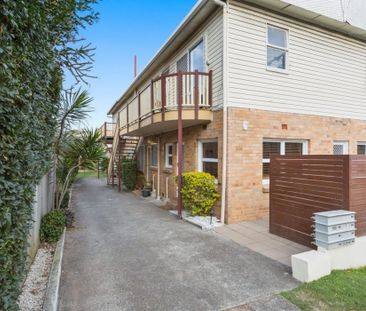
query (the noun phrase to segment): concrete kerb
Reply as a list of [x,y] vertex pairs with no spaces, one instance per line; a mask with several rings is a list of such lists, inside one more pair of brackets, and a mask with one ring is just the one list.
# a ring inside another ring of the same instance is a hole
[[65,227],[63,233],[57,244],[52,265],[49,276],[48,284],[45,299],[43,305],[43,311],[57,311],[58,307],[58,300],[60,284],[62,264],[62,262],[64,247],[66,231]]

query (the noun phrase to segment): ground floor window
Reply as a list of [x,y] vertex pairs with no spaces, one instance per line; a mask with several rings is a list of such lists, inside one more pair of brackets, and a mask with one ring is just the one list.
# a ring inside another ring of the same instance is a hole
[[158,166],[158,144],[152,144],[151,147],[151,166],[156,167]]
[[263,141],[263,156],[262,160],[263,166],[263,184],[269,184],[269,173],[270,159],[272,155],[290,155],[297,156],[306,155],[308,152],[308,142],[304,140],[279,140],[267,139]]
[[172,168],[173,162],[173,144],[169,144],[171,143],[165,145],[165,167],[168,168]]
[[200,141],[198,146],[199,146],[198,154],[199,158],[198,160],[199,166],[199,171],[205,172],[209,173],[217,178],[218,178],[218,144],[217,139],[213,140],[210,140]]
[[349,150],[348,141],[334,141],[333,146],[333,154],[336,155],[345,155],[349,153]]
[[137,167],[139,171],[143,172],[144,170],[144,155],[145,151],[144,146],[140,146],[138,149],[137,154]]
[[358,142],[357,147],[357,154],[360,155],[366,155],[366,142]]

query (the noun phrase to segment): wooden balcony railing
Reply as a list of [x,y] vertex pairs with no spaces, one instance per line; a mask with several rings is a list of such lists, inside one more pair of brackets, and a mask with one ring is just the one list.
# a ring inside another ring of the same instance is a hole
[[162,113],[161,120],[164,121],[165,113],[171,111],[178,110],[179,105],[184,109],[194,109],[194,113],[195,119],[198,119],[199,111],[203,109],[210,109],[212,106],[212,71],[207,73],[195,71],[196,72],[181,72],[165,75],[155,79],[135,96],[129,103],[122,108],[119,114],[120,129],[128,129],[130,126],[138,124],[139,129],[140,123],[147,118],[152,117],[156,113]]
[[114,136],[115,131],[116,127],[116,123],[106,122],[99,128],[99,129],[102,138],[110,138]]

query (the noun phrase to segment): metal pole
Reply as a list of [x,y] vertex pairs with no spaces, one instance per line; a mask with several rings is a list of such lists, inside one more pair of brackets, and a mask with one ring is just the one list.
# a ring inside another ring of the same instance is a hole
[[115,160],[112,154],[113,159],[112,164],[112,186],[114,189],[115,184],[114,186],[114,170]]
[[97,178],[99,179],[100,178],[99,165],[99,159],[97,162]]
[[121,168],[122,170],[121,165],[121,157],[119,154],[118,161],[118,191],[121,192]]
[[178,177],[177,175],[178,181],[178,217],[182,219],[182,196],[181,192],[182,188],[182,160],[183,162],[182,155],[183,133],[182,111],[182,104],[183,96],[182,91],[183,93],[182,86],[182,72],[179,71],[178,74],[178,149]]

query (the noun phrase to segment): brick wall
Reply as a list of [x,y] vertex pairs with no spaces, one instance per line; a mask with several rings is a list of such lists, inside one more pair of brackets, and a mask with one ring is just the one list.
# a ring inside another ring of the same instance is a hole
[[[268,216],[269,194],[264,191],[262,183],[262,143],[264,138],[283,139],[295,139],[308,140],[309,154],[333,154],[333,140],[342,140],[349,141],[349,148],[350,154],[357,154],[357,141],[366,141],[366,121],[285,113],[241,108],[229,108],[228,115],[228,148],[227,207],[226,220],[229,224],[247,220],[251,220]],[[243,121],[248,121],[249,125],[248,130],[243,130]]]
[[[221,168],[222,158],[222,110],[213,112],[213,121],[206,125],[195,126],[183,129],[184,155],[184,171],[186,172],[198,170],[198,144],[199,140],[218,138],[218,155],[219,165],[218,170],[219,192],[220,190],[221,178],[222,166]],[[158,143],[160,138],[159,158],[160,162],[160,186],[159,197],[165,198],[169,198],[170,205],[175,205],[177,197],[175,179],[177,171],[177,131],[173,131],[156,136],[145,137],[143,144],[146,146],[150,143]],[[165,168],[165,144],[172,143],[173,145],[173,168]],[[147,160],[150,162],[149,155],[146,155],[145,162],[145,176],[148,176],[149,181],[152,182],[152,177],[154,174],[156,183],[158,172],[157,168],[151,168],[150,164],[148,165]],[[220,216],[220,204],[217,204],[215,211],[216,216]]]

